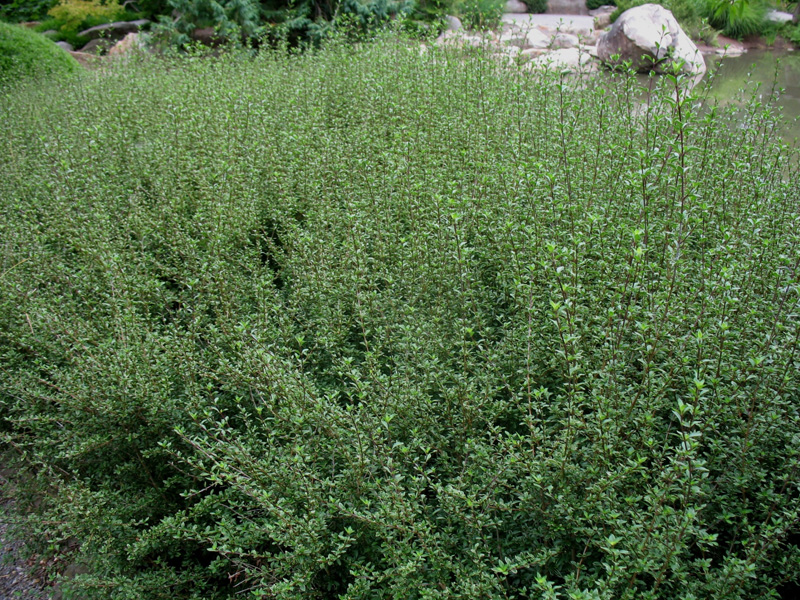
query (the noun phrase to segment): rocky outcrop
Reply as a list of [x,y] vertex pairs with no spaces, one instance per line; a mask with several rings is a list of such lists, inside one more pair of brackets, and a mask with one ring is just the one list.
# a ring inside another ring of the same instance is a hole
[[588,11],[589,15],[590,16],[594,17],[595,29],[604,29],[611,25],[611,15],[617,10],[616,6],[610,5],[604,5],[599,8]]
[[85,54],[98,55],[103,54],[109,50],[114,45],[114,41],[110,39],[99,38],[90,40],[89,42],[80,49],[80,52]]
[[151,22],[146,19],[134,20],[136,21],[117,22],[100,25],[82,31],[77,35],[92,40],[102,38],[118,40],[124,38],[127,34],[139,32],[142,28]]
[[552,37],[551,46],[554,49],[562,49],[575,48],[579,46],[579,39],[577,36],[567,33],[558,32]]
[[115,44],[108,52],[108,56],[120,56],[129,53],[134,50],[139,48],[141,46],[138,33],[129,33],[120,41]]
[[536,49],[544,49],[549,48],[552,37],[539,29],[532,29],[525,35],[525,46]]
[[583,49],[574,48],[556,50],[540,56],[529,63],[528,68],[532,70],[552,70],[564,73],[586,73],[596,70],[596,64],[593,62],[591,54]]
[[78,51],[69,51],[70,55],[82,66],[86,68],[96,68],[101,64],[103,59],[95,54],[91,54]]
[[546,13],[553,15],[589,15],[585,0],[548,0]]
[[704,73],[706,69],[704,60],[697,47],[680,27],[670,11],[657,4],[646,4],[626,10],[614,24],[609,32],[600,37],[597,46],[598,56],[607,66],[616,67],[629,63],[633,69],[639,72],[665,72],[677,64],[683,72],[694,75]]

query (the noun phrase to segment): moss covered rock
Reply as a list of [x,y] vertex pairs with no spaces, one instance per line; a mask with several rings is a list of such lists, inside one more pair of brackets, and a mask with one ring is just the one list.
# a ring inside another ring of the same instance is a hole
[[0,22],[0,85],[4,85],[27,78],[37,78],[68,75],[79,71],[81,67],[68,53],[58,46],[38,33],[18,26]]

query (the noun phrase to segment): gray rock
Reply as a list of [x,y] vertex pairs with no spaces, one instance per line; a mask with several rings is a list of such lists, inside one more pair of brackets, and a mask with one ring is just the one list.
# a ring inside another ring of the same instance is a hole
[[525,58],[536,58],[543,55],[549,51],[547,49],[535,48],[530,48],[521,51],[520,55]]
[[63,41],[56,42],[56,46],[57,45],[65,50],[71,53],[74,49],[72,45],[67,42],[64,41]]
[[527,13],[528,9],[526,5],[520,0],[507,0],[504,11],[505,13],[522,14]]
[[138,33],[130,33],[108,50],[108,56],[119,56],[128,53],[141,47],[141,44]]
[[559,32],[554,35],[551,42],[551,47],[555,49],[565,49],[578,47],[579,43],[578,37],[572,34]]
[[450,15],[445,15],[445,22],[447,26],[446,29],[448,31],[458,31],[462,29],[463,25],[460,19],[454,16]]
[[215,48],[224,44],[226,40],[223,36],[219,35],[215,28],[211,27],[207,27],[203,28],[198,28],[193,31],[190,37],[203,45]]
[[525,45],[525,37],[520,31],[510,30],[502,33],[499,38],[499,42],[504,44],[508,44],[516,47]]
[[43,32],[40,34],[46,37],[50,37],[54,36],[58,34],[58,32],[59,31],[50,29]]
[[116,22],[92,27],[79,33],[79,37],[85,37],[91,40],[97,39],[103,37],[117,40],[122,38],[129,33],[135,33],[141,30],[145,26],[151,22],[146,19],[139,20],[124,22]]
[[546,13],[552,15],[588,15],[588,11],[585,0],[548,0]]
[[611,5],[605,5],[589,11],[590,16],[594,17],[596,29],[604,29],[610,25],[611,25],[611,15],[616,11],[616,7]]
[[696,46],[683,31],[670,11],[657,4],[646,4],[626,10],[614,24],[609,32],[600,37],[597,46],[598,57],[609,66],[621,66],[623,62],[630,61],[632,68],[639,72],[664,72],[675,63],[680,63],[682,72],[690,74],[704,73],[706,69],[704,59]]
[[527,67],[532,70],[553,70],[563,72],[580,72],[587,73],[596,70],[596,66],[590,54],[578,48],[571,48],[567,49],[561,49],[542,55],[528,63]]
[[549,47],[551,42],[551,36],[538,29],[532,29],[527,33],[525,46],[536,49],[545,49]]
[[69,51],[70,55],[82,66],[85,68],[90,69],[97,67],[102,63],[103,59],[96,54],[86,53],[78,51]]
[[114,43],[112,40],[106,39],[93,39],[80,49],[80,53],[98,55],[106,52]]
[[791,13],[771,9],[766,11],[765,18],[766,21],[776,23],[783,23],[792,22],[794,18],[793,14]]
[[594,18],[589,16],[573,15],[531,14],[512,14],[508,13],[503,15],[501,20],[504,25],[514,25],[526,31],[533,27],[545,30],[566,32],[585,38],[594,34]]

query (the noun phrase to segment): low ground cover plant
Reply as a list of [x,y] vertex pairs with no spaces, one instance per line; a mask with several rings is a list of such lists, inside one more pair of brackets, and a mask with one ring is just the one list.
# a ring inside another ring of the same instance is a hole
[[682,91],[680,79],[662,78],[663,89],[644,95],[635,79],[621,74],[578,82],[503,65],[480,51],[428,48],[383,36],[372,43],[330,45],[315,54],[268,53],[175,61],[133,59],[71,86],[31,88],[2,96],[0,170],[0,419],[3,442],[36,477],[39,505],[31,518],[40,538],[89,570],[71,583],[86,598],[397,598],[741,599],[776,596],[798,579],[800,408],[799,321],[800,200],[795,155],[781,141],[765,92],[731,113]]

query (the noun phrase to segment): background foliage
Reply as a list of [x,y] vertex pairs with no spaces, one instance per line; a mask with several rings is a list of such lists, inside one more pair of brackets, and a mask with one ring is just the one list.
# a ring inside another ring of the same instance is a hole
[[20,22],[31,21],[45,18],[48,10],[54,5],[57,0],[0,0],[0,19],[12,22]]
[[484,29],[497,27],[503,14],[505,5],[505,0],[462,0],[458,5],[458,11],[465,26],[471,29]]
[[732,114],[675,89],[676,79],[644,99],[633,78],[617,76],[569,87],[560,75],[536,76],[483,55],[382,39],[353,46],[338,44],[300,55],[283,52],[127,64],[84,77],[80,86],[40,87],[4,94],[0,114],[0,185],[0,430],[4,444],[35,472],[46,496],[33,523],[55,549],[79,539],[78,557],[90,570],[73,583],[85,598],[398,598],[746,599],[769,594],[798,577],[800,402],[798,351],[800,200],[795,155],[779,143],[772,111],[756,96]]
[[99,0],[60,0],[47,13],[61,23],[61,30],[75,32],[90,19],[94,19],[100,22],[111,22],[122,16],[125,11],[119,4],[117,0],[110,0],[106,2]]
[[547,9],[548,5],[547,0],[524,0],[529,12],[534,14],[545,13]]
[[760,0],[705,0],[701,10],[704,16],[712,26],[720,30],[724,35],[739,39],[752,35],[756,35],[764,32],[766,26],[765,17],[768,7],[766,3]]
[[616,0],[587,0],[586,5],[589,10],[593,10],[605,5],[616,6]]

